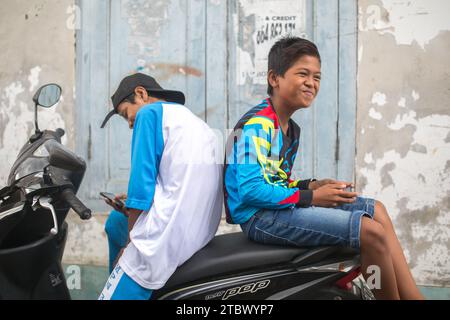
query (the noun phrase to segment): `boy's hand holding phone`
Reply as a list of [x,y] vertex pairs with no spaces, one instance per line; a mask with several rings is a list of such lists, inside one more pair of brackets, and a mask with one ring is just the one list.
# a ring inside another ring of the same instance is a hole
[[128,198],[126,194],[115,195],[111,193],[105,192],[101,192],[100,194],[104,199],[106,203],[112,207],[117,211],[122,213],[123,214],[128,217],[128,213],[126,209],[124,201]]
[[352,185],[347,183],[334,183],[324,185],[314,190],[313,193],[312,205],[320,207],[335,207],[341,204],[348,203],[353,203],[356,199],[358,195],[356,192],[350,192]]
[[328,184],[332,185],[339,184],[345,184],[346,186],[346,191],[353,191],[354,187],[353,183],[349,182],[342,181],[338,181],[333,179],[324,179],[322,180],[318,180],[310,182],[309,187],[310,190],[315,190]]

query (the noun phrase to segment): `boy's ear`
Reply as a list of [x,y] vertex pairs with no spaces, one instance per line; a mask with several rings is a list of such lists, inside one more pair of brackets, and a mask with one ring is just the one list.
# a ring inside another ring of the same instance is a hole
[[143,87],[141,86],[137,86],[134,91],[136,96],[140,97],[143,101],[146,101],[148,98],[148,94],[147,90]]
[[277,88],[278,86],[278,77],[273,70],[269,70],[268,75],[268,81],[272,88]]

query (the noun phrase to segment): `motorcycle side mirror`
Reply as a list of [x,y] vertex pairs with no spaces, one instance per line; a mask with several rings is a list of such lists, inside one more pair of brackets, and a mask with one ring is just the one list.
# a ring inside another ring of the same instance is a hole
[[60,101],[62,90],[60,86],[52,83],[53,84],[47,84],[42,86],[38,89],[33,97],[33,100],[35,104],[35,134],[30,138],[30,142],[32,143],[37,140],[42,136],[42,132],[39,130],[38,123],[38,114],[37,107],[40,106],[47,108],[51,107]]
[[51,107],[54,105],[58,102],[59,102],[61,96],[62,90],[60,86],[56,84],[46,84],[38,89],[35,94],[33,98],[34,103],[35,102],[36,106],[38,105],[47,108]]

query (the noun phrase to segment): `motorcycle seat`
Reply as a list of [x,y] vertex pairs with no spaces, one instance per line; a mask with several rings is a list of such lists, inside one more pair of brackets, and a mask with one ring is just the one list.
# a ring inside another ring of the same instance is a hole
[[[175,271],[175,272],[160,291],[176,287],[181,284],[192,282],[202,279],[233,273],[243,272],[250,269],[261,268],[272,265],[283,264],[287,266],[292,262],[296,266],[310,263],[331,254],[338,253],[344,248],[334,247],[321,247],[317,248],[299,247],[292,247],[260,244],[249,240],[243,232],[220,235],[213,239],[203,248],[196,253],[187,261]],[[303,257],[308,256],[308,258],[303,259],[297,257]],[[311,260],[310,256],[315,256]]]

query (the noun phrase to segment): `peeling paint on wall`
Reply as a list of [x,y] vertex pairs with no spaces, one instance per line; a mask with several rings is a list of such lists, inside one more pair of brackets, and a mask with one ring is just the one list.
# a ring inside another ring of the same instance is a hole
[[39,75],[42,70],[40,66],[36,66],[30,70],[30,74],[28,78],[29,84],[30,84],[29,88],[29,92],[32,93],[37,89],[37,86],[39,82]]
[[204,76],[204,72],[198,69],[183,65],[170,63],[146,63],[145,61],[141,61],[139,68],[136,71],[145,73],[150,74],[154,77],[160,81],[166,81],[170,79],[174,76],[179,75],[196,77],[200,77]]
[[384,106],[386,103],[386,95],[382,93],[378,92],[375,92],[372,98],[372,104],[375,104],[379,106]]
[[[448,159],[450,159],[450,144],[445,142],[445,138],[448,133],[447,127],[450,122],[450,116],[443,116],[436,115],[421,119],[417,123],[410,150],[403,156],[394,150],[386,151],[381,158],[374,160],[375,168],[371,169],[361,168],[360,173],[369,181],[361,191],[365,194],[369,194],[381,199],[392,204],[396,203],[395,199],[407,197],[410,198],[405,208],[409,210],[417,210],[426,206],[434,206],[447,196],[450,178],[450,172],[445,172]],[[388,190],[384,189],[380,190],[378,186],[383,185],[382,180],[386,172],[382,173],[387,164],[396,164],[395,169],[389,171],[389,175],[393,177],[392,184],[388,185]],[[425,177],[426,183],[421,183],[418,175]],[[367,153],[371,158],[373,153]],[[425,149],[430,151],[424,153]]]
[[416,281],[423,285],[450,286],[450,164],[450,111],[448,107],[450,103],[450,55],[450,21],[448,17],[450,2],[442,0],[427,1],[359,0],[359,33],[358,108],[357,165],[356,174],[358,190],[364,195],[374,197],[385,204],[390,214]]
[[372,107],[369,111],[369,117],[371,117],[373,119],[377,120],[381,120],[382,118],[382,114],[378,112],[373,108]]
[[[414,41],[423,48],[442,31],[450,30],[450,21],[449,17],[450,9],[450,1],[440,0],[399,0],[395,1],[391,0],[384,0],[380,1],[371,1],[369,6],[361,6],[365,11],[359,11],[368,17],[364,22],[360,22],[360,31],[377,31],[380,35],[389,34],[394,36],[397,44],[411,45]],[[368,3],[367,1],[362,1]]]

